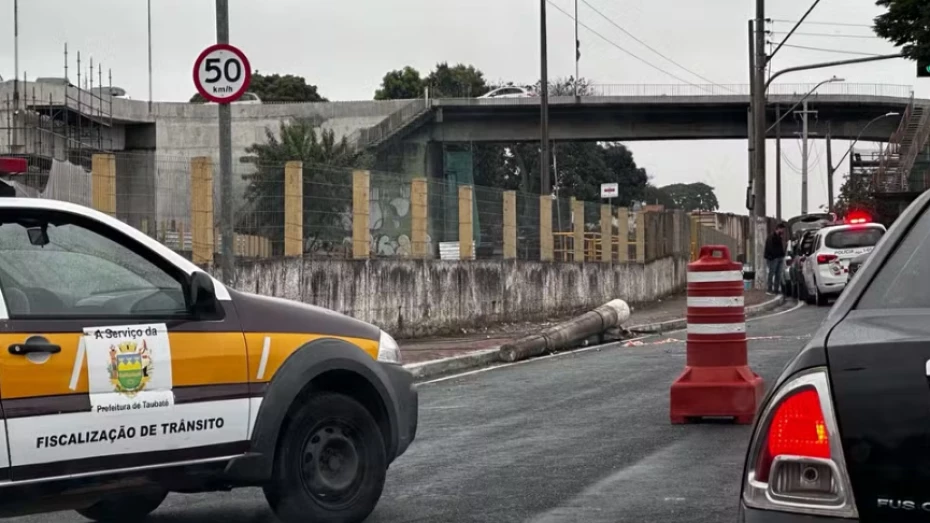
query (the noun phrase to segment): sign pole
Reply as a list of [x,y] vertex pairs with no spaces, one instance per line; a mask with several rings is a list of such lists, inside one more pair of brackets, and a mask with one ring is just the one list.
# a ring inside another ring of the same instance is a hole
[[[218,104],[220,183],[220,222],[222,253],[222,274],[224,283],[230,284],[233,279],[235,263],[234,234],[232,210],[232,149],[231,126],[231,108],[228,102]],[[229,23],[228,0],[216,0],[216,28],[218,44],[229,44]]]

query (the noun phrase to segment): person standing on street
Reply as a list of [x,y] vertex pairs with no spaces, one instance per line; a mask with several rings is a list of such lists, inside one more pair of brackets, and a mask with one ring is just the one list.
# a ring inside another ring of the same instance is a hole
[[767,269],[766,281],[767,283],[767,291],[770,295],[779,293],[781,289],[784,266],[784,260],[786,253],[784,238],[786,228],[784,223],[779,223],[776,227],[774,232],[770,235],[766,242],[764,250],[764,257],[766,261]]

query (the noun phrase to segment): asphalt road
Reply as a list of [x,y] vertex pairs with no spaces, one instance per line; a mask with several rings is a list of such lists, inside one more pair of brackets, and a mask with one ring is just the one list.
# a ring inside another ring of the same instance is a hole
[[[677,332],[644,340],[645,345],[633,347],[609,345],[579,353],[556,356],[420,386],[420,429],[412,448],[392,466],[381,502],[369,521],[373,523],[424,522],[588,522],[683,523],[735,521],[742,464],[750,427],[725,424],[671,426],[668,417],[668,388],[685,364],[684,332]],[[749,321],[749,356],[751,367],[769,383],[818,327],[828,309],[806,306],[794,311]],[[241,489],[234,492],[170,496],[150,521],[181,523],[261,523],[275,521],[259,489]],[[74,513],[57,513],[12,519],[24,523],[63,523],[85,521]]]

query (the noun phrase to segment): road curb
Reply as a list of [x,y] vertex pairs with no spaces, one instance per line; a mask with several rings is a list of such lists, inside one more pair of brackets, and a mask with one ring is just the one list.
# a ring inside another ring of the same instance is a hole
[[[686,318],[680,318],[678,319],[661,322],[638,325],[627,327],[628,330],[635,333],[654,334],[683,329],[687,327],[687,322]],[[748,318],[774,309],[782,305],[785,301],[785,295],[779,295],[763,303],[745,307],[745,313]]]
[[476,351],[456,356],[404,365],[407,370],[411,372],[415,379],[420,380],[453,372],[475,368],[499,362],[499,345],[491,348]]
[[[499,346],[450,357],[404,365],[417,381],[421,381],[451,373],[478,368],[501,362],[499,355]],[[639,325],[627,327],[630,332],[652,334],[687,328],[686,319],[682,318],[663,322]],[[785,298],[782,294],[770,300],[745,308],[746,316],[751,317],[774,309],[785,303]]]

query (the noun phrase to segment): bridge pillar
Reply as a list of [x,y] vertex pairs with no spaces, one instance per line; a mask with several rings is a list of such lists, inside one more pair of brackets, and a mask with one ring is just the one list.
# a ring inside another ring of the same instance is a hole
[[442,142],[430,141],[425,144],[425,170],[427,178],[444,179],[443,152],[443,146]]

